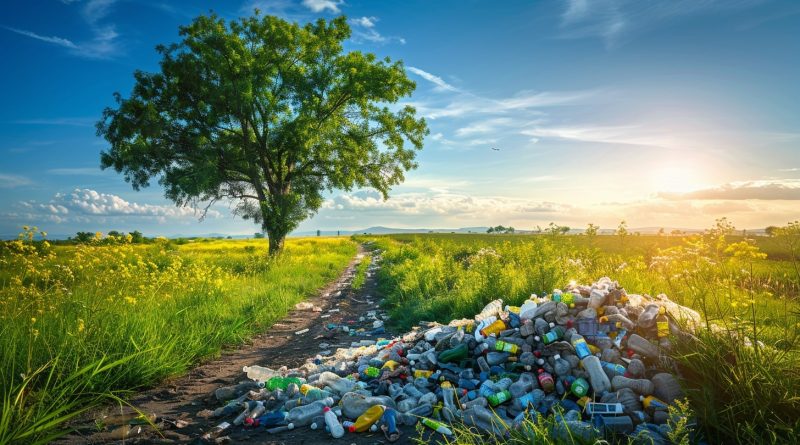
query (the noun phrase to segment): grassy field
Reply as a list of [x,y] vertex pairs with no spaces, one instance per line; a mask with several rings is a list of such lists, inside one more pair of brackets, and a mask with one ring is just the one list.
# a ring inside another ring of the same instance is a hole
[[35,234],[31,230],[19,240],[0,245],[0,397],[0,444],[45,442],[59,431],[65,420],[98,403],[183,372],[202,359],[218,353],[223,346],[240,343],[256,332],[264,330],[284,315],[291,306],[338,276],[355,254],[355,244],[347,239],[327,238],[289,239],[284,254],[271,260],[267,255],[267,240],[201,240],[180,244],[163,239],[149,245],[132,245],[126,239],[97,241],[79,246],[51,246],[46,242],[31,242]]
[[[675,237],[663,236],[464,235],[454,234],[367,236],[385,250],[378,281],[395,324],[404,329],[423,319],[446,322],[454,318],[471,317],[488,302],[499,297],[509,304],[518,305],[533,292],[542,295],[571,281],[588,284],[606,275],[618,281],[631,293],[665,294],[678,303],[697,309],[708,324],[723,328],[717,333],[700,333],[698,343],[678,344],[673,352],[683,371],[690,407],[698,418],[703,436],[711,443],[798,443],[800,436],[800,277],[797,271],[797,263],[789,244],[793,239],[759,237],[753,240],[735,236],[723,224],[700,236]],[[519,443],[551,443],[534,433],[517,437]],[[457,442],[472,444],[475,438],[461,435]],[[760,348],[744,347],[746,341],[764,343]]]

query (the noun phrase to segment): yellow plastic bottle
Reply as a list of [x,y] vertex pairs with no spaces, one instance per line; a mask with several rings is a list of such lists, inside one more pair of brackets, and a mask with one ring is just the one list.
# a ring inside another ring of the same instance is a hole
[[388,360],[383,364],[382,368],[387,368],[393,371],[399,366],[399,363],[393,360]]
[[496,321],[482,329],[479,333],[486,338],[492,334],[498,334],[506,329],[505,323],[501,320],[496,320]]
[[668,337],[670,332],[669,327],[669,320],[666,314],[666,310],[664,306],[660,306],[658,310],[658,314],[656,320],[657,334],[658,338],[664,338]]
[[385,407],[381,405],[374,405],[357,418],[353,425],[348,426],[348,430],[351,432],[364,432],[369,430],[371,426],[379,420],[385,411]]

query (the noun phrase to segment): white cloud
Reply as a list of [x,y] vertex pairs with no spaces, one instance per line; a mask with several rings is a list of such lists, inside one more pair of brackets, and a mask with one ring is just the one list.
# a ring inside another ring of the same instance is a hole
[[445,216],[449,218],[460,217],[474,218],[489,215],[499,218],[504,216],[519,215],[535,213],[551,213],[570,210],[570,206],[551,202],[519,199],[500,197],[474,196],[437,190],[430,193],[397,193],[387,200],[383,200],[379,193],[371,191],[363,191],[351,193],[341,194],[325,202],[322,208],[335,211],[353,211],[369,213],[377,213],[394,214],[400,216]]
[[313,12],[317,13],[325,11],[328,11],[332,13],[337,14],[341,12],[339,6],[344,2],[341,0],[303,0],[302,4]]
[[461,137],[466,136],[470,136],[476,134],[481,134],[495,132],[501,128],[511,126],[514,122],[511,118],[501,118],[489,119],[472,123],[467,126],[459,128],[455,131],[456,135]]
[[55,44],[63,47],[77,50],[78,46],[68,39],[55,36],[43,36],[30,31],[23,30],[15,28],[9,27],[2,27],[13,32],[42,41]]
[[385,36],[376,30],[376,24],[379,19],[373,16],[361,16],[363,17],[349,19],[348,21],[351,26],[353,33],[353,40],[357,42],[362,41],[367,41],[375,43],[387,43],[391,41],[397,41],[402,44],[406,44],[403,38],[392,36]]
[[671,193],[663,192],[658,195],[664,199],[679,200],[800,200],[800,179],[778,179],[776,180],[757,180],[733,182],[716,187],[692,191],[685,193]]
[[415,67],[409,66],[407,69],[411,72],[434,84],[436,87],[438,89],[446,91],[459,91],[457,88],[449,84],[440,77]]
[[11,174],[4,174],[0,173],[0,188],[14,188],[22,186],[31,185],[32,181],[27,177]]
[[[88,40],[76,43],[69,39],[56,36],[45,36],[31,31],[9,27],[4,28],[18,34],[66,48],[71,54],[81,57],[92,59],[106,59],[116,56],[120,50],[117,39],[119,36],[113,24],[99,26],[99,22],[107,16],[116,0],[89,0],[81,10],[81,15],[92,32],[92,37]],[[74,2],[64,2],[69,5]]]
[[676,139],[675,135],[650,132],[637,126],[588,126],[537,126],[533,128],[520,131],[522,135],[533,136],[536,140],[543,139],[555,139],[576,141],[647,146],[669,148],[679,148],[687,146]]
[[[114,194],[101,193],[91,189],[76,189],[67,194],[57,193],[48,203],[41,203],[34,201],[22,201],[18,203],[27,213],[25,217],[29,220],[36,220],[41,217],[54,222],[77,222],[100,221],[104,218],[131,217],[154,218],[158,221],[196,219],[202,217],[202,211],[192,208],[167,205],[142,204],[126,200]],[[210,218],[217,218],[223,215],[217,210],[209,210],[205,217]]]

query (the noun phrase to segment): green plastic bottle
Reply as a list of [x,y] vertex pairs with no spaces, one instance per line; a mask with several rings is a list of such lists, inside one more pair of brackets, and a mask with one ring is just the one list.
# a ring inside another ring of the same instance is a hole
[[504,390],[488,396],[487,400],[491,406],[495,407],[511,399],[511,394],[509,390]]
[[303,385],[302,384],[301,380],[297,378],[293,377],[273,377],[268,380],[266,384],[266,388],[271,391],[278,389],[286,390],[289,385],[293,383],[299,386]]
[[463,343],[458,346],[444,351],[438,354],[437,358],[438,362],[445,363],[458,362],[464,359],[468,356],[468,347],[466,343]]
[[556,326],[548,332],[542,337],[543,344],[549,344],[554,342],[562,338],[564,334],[564,329],[560,326]]
[[589,388],[589,384],[584,378],[580,377],[573,381],[570,387],[571,392],[577,397],[580,398],[586,396],[588,392]]

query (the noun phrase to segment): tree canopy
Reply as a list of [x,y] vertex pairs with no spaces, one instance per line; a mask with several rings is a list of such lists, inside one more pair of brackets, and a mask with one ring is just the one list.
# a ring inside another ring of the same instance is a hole
[[111,145],[101,156],[102,168],[112,167],[138,190],[156,178],[168,197],[178,205],[209,206],[220,199],[233,201],[235,213],[260,223],[269,236],[271,254],[280,250],[286,235],[321,207],[325,190],[373,187],[386,199],[392,186],[404,181],[404,172],[416,167],[415,156],[429,130],[423,118],[418,118],[413,107],[392,105],[415,90],[415,83],[407,78],[402,62],[357,51],[344,52],[342,43],[352,35],[345,17],[301,25],[270,16],[262,16],[257,10],[253,16],[227,22],[215,15],[197,17],[190,25],[180,27],[181,42],[156,48],[161,56],[159,73],[136,71],[133,91],[127,100],[116,92],[117,107],[106,109],[96,128]]

